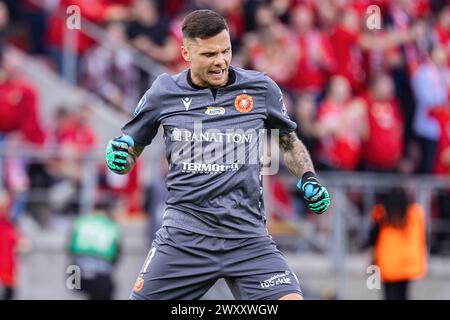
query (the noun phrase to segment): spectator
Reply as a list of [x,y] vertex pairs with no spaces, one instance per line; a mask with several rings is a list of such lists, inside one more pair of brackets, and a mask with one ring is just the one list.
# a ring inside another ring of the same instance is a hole
[[47,23],[47,16],[44,10],[30,0],[25,0],[23,3],[23,13],[26,24],[27,37],[28,49],[31,54],[48,54],[47,50],[45,46],[45,34]]
[[294,74],[295,69],[291,67],[296,64],[298,53],[298,47],[296,39],[293,33],[280,22],[269,5],[262,4],[257,7],[256,16],[257,30],[247,35],[243,41],[243,55],[241,59],[244,66],[265,72],[281,86],[286,86],[289,82]]
[[9,210],[9,202],[7,194],[4,190],[0,190],[0,286],[3,287],[3,292],[0,296],[0,300],[10,300],[14,298],[15,291],[17,283],[17,264],[16,249],[18,248],[19,238],[19,234],[15,226],[8,220]]
[[318,161],[322,165],[322,169],[345,170],[354,170],[358,166],[362,151],[362,140],[366,134],[366,130],[365,117],[363,105],[359,101],[352,99],[349,81],[344,76],[333,76],[330,80],[330,82],[325,99],[319,107],[317,118],[313,130],[315,137],[319,139],[319,144],[317,150]]
[[[438,14],[437,19],[435,26],[435,35],[439,44],[446,50],[447,57],[450,56],[450,6],[446,5]],[[450,65],[450,60],[448,62]]]
[[434,165],[433,172],[439,175],[446,175],[450,173],[450,105],[448,104],[430,109],[429,114],[430,117],[434,118],[437,122],[440,129],[440,133],[438,143],[437,152]]
[[299,91],[303,93],[307,92],[317,97],[322,91],[325,85],[327,76],[335,68],[335,64],[331,44],[328,37],[318,29],[314,27],[314,14],[311,8],[304,5],[298,5],[291,11],[290,20],[290,24],[297,38],[298,44],[299,54],[295,73],[288,85],[288,87],[298,92]]
[[[174,17],[171,21],[169,27],[169,31],[171,35],[177,43],[178,48],[183,45],[183,40],[181,27],[183,18],[187,13],[183,12]],[[180,72],[188,67],[188,62],[179,54],[177,58],[170,62],[168,67],[171,71],[175,73]]]
[[241,44],[241,40],[244,32],[245,25],[244,18],[244,14],[243,10],[242,1],[238,0],[230,0],[226,1],[215,1],[215,10],[223,15],[227,21],[229,27],[231,42],[233,48],[238,50]]
[[30,189],[40,189],[39,201],[28,202],[28,211],[39,225],[43,228],[51,227],[51,215],[53,211],[61,212],[56,208],[59,206],[49,200],[57,198],[59,203],[65,203],[65,192],[66,188],[62,188],[52,189],[52,186],[56,186],[62,180],[62,173],[63,160],[60,153],[59,147],[62,141],[66,140],[69,129],[73,125],[70,112],[65,107],[59,107],[56,110],[50,122],[52,126],[48,130],[48,137],[46,140],[46,145],[52,156],[48,159],[42,162],[35,162],[29,163],[28,169],[28,173],[30,180]]
[[427,23],[424,18],[429,13],[428,0],[411,1],[395,0],[389,2],[385,18],[388,28],[398,31],[411,33],[413,37],[407,42],[398,48],[401,62],[397,67],[398,71],[402,70],[406,75],[413,75],[418,65],[427,55],[427,48],[430,44],[431,37],[426,35],[432,33]]
[[38,98],[36,90],[34,86],[22,78],[18,69],[19,60],[12,51],[6,51],[0,58],[0,135],[5,135],[15,131],[21,132],[26,140],[33,143],[40,144],[44,143],[45,138],[45,134],[40,122]]
[[387,300],[405,300],[409,299],[409,285],[412,280],[416,280],[426,275],[427,261],[426,236],[425,229],[425,216],[424,209],[417,203],[409,203],[406,192],[400,188],[392,188],[382,195],[380,201],[372,210],[372,215],[374,223],[369,240],[367,245],[374,245],[374,262],[380,268],[383,284],[384,298]]
[[114,266],[117,262],[120,254],[120,231],[119,227],[112,217],[110,208],[112,200],[104,198],[98,201],[92,214],[84,214],[76,219],[71,234],[69,251],[74,265],[80,266],[81,272],[81,289],[91,300],[113,300],[115,287],[113,277],[113,272]]
[[130,115],[139,98],[139,74],[133,62],[133,54],[123,47],[127,40],[126,27],[124,23],[119,21],[107,21],[105,25],[107,36],[104,42],[97,47],[90,50],[85,54],[83,69],[82,81],[86,87],[95,92],[117,109]]
[[312,5],[318,18],[318,24],[324,32],[328,33],[332,31],[336,24],[338,19],[341,15],[333,0],[316,1],[314,0],[307,0],[306,3]]
[[[82,14],[81,18],[85,19],[89,22],[99,24],[111,17],[120,16],[126,16],[126,8],[112,0],[59,0],[56,5],[51,11],[48,24],[46,36],[48,47],[56,63],[58,69],[62,74],[62,63],[64,39],[64,33],[66,29],[66,16],[67,8],[72,5],[76,5]],[[72,54],[76,55],[77,59],[85,53],[90,48],[95,44],[94,40],[81,30],[71,30],[75,33],[76,41],[76,47],[72,49]],[[117,13],[119,10],[120,14]]]
[[292,194],[289,192],[288,187],[284,182],[283,179],[277,176],[271,176],[267,180],[271,198],[271,206],[268,211],[269,211],[269,221],[273,220],[277,221],[281,221],[290,219],[294,218],[295,214],[295,209],[294,200]]
[[[420,54],[414,41],[407,41],[389,50],[387,59],[390,74],[393,78],[396,90],[396,95],[401,104],[405,118],[405,136],[407,140],[411,140],[414,135],[414,129],[412,125],[414,116],[417,112],[416,102],[410,80],[415,71],[418,63],[420,63]],[[423,24],[421,23],[414,27],[415,4],[420,1],[409,1],[396,0],[389,1],[384,18],[386,29],[402,33],[423,33]],[[412,149],[407,152],[414,152]],[[415,40],[414,38],[409,40]]]
[[394,94],[394,85],[392,80],[387,74],[382,74],[373,78],[370,87],[370,91],[366,94],[365,99],[367,110],[368,136],[363,145],[363,159],[365,167],[371,171],[394,171],[397,167],[402,157],[404,143],[403,138],[404,120],[399,106]]
[[414,118],[413,127],[419,143],[421,147],[422,160],[419,169],[419,173],[431,173],[435,159],[436,154],[437,142],[439,138],[440,132],[438,123],[430,117],[429,112],[432,108],[442,105],[446,105],[448,101],[448,91],[450,84],[450,75],[445,50],[439,46],[431,47],[430,54],[430,60],[426,63],[422,64],[417,70],[412,79],[412,84],[414,92],[416,98],[417,108]]
[[[443,176],[450,176],[450,105],[443,105],[430,110],[430,116],[438,122],[440,130],[440,136],[438,142],[437,152],[433,170],[435,174]],[[439,224],[445,225],[446,223],[450,223],[450,190],[438,190],[437,200],[439,211],[438,217],[440,222]],[[446,254],[450,253],[450,237],[447,229],[441,230],[439,229],[435,231],[436,239],[432,243],[431,252],[435,253]]]
[[65,106],[61,106],[56,109],[54,114],[52,122],[53,126],[50,131],[49,137],[50,143],[54,144],[55,146],[59,144],[63,141],[67,139],[67,135],[70,130],[70,127],[73,126],[70,111]]
[[161,11],[163,12],[164,16],[170,17],[170,21],[171,20],[175,19],[178,14],[182,11],[186,4],[186,0],[174,0],[170,1],[158,1],[159,4],[163,7]]
[[58,161],[52,163],[51,171],[55,181],[52,187],[53,192],[50,192],[50,200],[55,206],[60,213],[75,214],[79,213],[78,201],[84,176],[82,172],[84,165],[89,161],[93,160],[88,158],[80,158],[81,154],[90,154],[94,149],[96,141],[96,135],[94,130],[90,124],[92,117],[92,112],[89,106],[81,106],[77,112],[71,115],[70,119],[63,128],[64,131],[60,132],[60,139],[58,147]]
[[336,65],[335,73],[344,76],[350,81],[352,88],[355,93],[359,93],[364,90],[368,79],[373,76],[383,72],[387,72],[390,64],[397,63],[397,51],[399,46],[405,43],[409,45],[413,38],[410,31],[407,27],[399,29],[366,30],[362,28],[362,16],[360,11],[356,8],[350,8],[342,11],[342,18],[333,29],[330,36],[333,50],[335,56],[335,60],[341,62]]
[[359,39],[361,34],[361,30],[360,26],[361,22],[358,13],[353,9],[349,9],[344,12],[341,21],[335,27],[330,36],[331,43],[336,61],[338,62],[334,73],[346,77],[350,84],[352,89],[356,92],[362,89],[366,80],[366,75],[363,68],[362,50],[359,44]]
[[[294,114],[298,123],[303,124],[297,127],[297,132],[299,136],[302,140],[305,145],[309,150],[314,151],[315,149],[316,140],[314,134],[314,124],[316,117],[317,106],[316,105],[316,96],[309,94],[302,94],[297,96],[297,101],[295,104]],[[316,156],[313,151],[311,155],[315,161]]]
[[[44,131],[40,122],[38,98],[35,87],[30,83],[22,78],[19,68],[20,61],[13,51],[6,51],[3,56],[0,56],[0,140],[3,139],[5,144],[9,144],[12,150],[22,150],[25,146],[32,150],[38,150],[43,146],[46,136]],[[40,160],[16,152],[9,157],[4,164],[6,180],[8,187],[13,192],[12,199],[13,203],[11,212],[16,223],[27,202],[27,192],[28,188],[33,186],[32,182],[33,176],[28,176],[29,170],[33,164],[42,164]],[[16,147],[20,144],[20,148]],[[2,150],[9,150],[5,148]]]
[[76,158],[76,155],[81,154],[85,154],[93,151],[96,143],[96,133],[90,122],[92,119],[92,109],[86,105],[82,105],[72,116],[73,121],[71,125],[67,126],[66,131],[63,135],[63,138],[60,143],[63,153],[69,158]]
[[159,16],[156,4],[154,0],[136,0],[132,8],[133,18],[134,18],[128,27],[128,36],[132,44],[138,49],[153,59],[164,64],[168,63],[178,58],[179,54],[179,49],[176,41],[171,35],[169,31],[169,22]]
[[[157,62],[164,65],[168,68],[175,69],[180,66],[180,55],[177,40],[170,31],[170,23],[164,18],[159,15],[155,0],[136,0],[132,6],[131,13],[132,19],[127,28],[127,33],[130,43],[141,52]],[[147,91],[154,79],[149,76],[146,72],[141,71],[139,77],[140,84],[138,89],[140,95]]]
[[[122,208],[124,214],[129,217],[141,215],[143,209],[142,206],[142,185],[141,176],[143,167],[140,161],[138,161],[132,171],[127,175],[117,175],[108,170],[103,173],[104,179],[104,188],[113,194],[118,201],[118,206]],[[103,170],[106,168],[102,165]]]

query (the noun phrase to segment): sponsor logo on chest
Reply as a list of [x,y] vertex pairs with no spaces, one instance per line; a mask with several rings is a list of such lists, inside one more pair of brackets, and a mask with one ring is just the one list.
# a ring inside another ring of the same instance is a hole
[[221,115],[225,114],[225,108],[223,107],[215,107],[209,106],[205,112],[206,115],[211,116]]

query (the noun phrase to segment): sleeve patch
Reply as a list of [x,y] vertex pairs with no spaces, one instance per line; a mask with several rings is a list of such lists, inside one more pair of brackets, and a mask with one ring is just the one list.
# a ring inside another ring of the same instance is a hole
[[133,113],[134,117],[135,117],[140,113],[146,102],[146,95],[143,95]]

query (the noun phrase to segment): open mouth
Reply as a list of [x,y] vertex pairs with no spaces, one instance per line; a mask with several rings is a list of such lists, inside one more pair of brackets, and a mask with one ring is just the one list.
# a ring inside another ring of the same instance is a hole
[[222,78],[225,73],[225,69],[220,69],[222,70],[213,70],[208,72],[208,75],[214,80],[221,80]]

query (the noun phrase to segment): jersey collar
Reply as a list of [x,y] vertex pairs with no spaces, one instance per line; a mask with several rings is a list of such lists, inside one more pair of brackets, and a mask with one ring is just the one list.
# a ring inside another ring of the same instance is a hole
[[[191,76],[191,71],[192,70],[188,69],[187,76],[187,81],[190,86],[195,89],[201,90],[202,89],[206,89],[210,87],[205,87],[199,86],[193,83]],[[227,82],[225,86],[224,87],[228,86],[234,83],[236,79],[236,75],[234,69],[233,71],[232,67],[229,67],[228,71],[229,73],[229,77]]]

